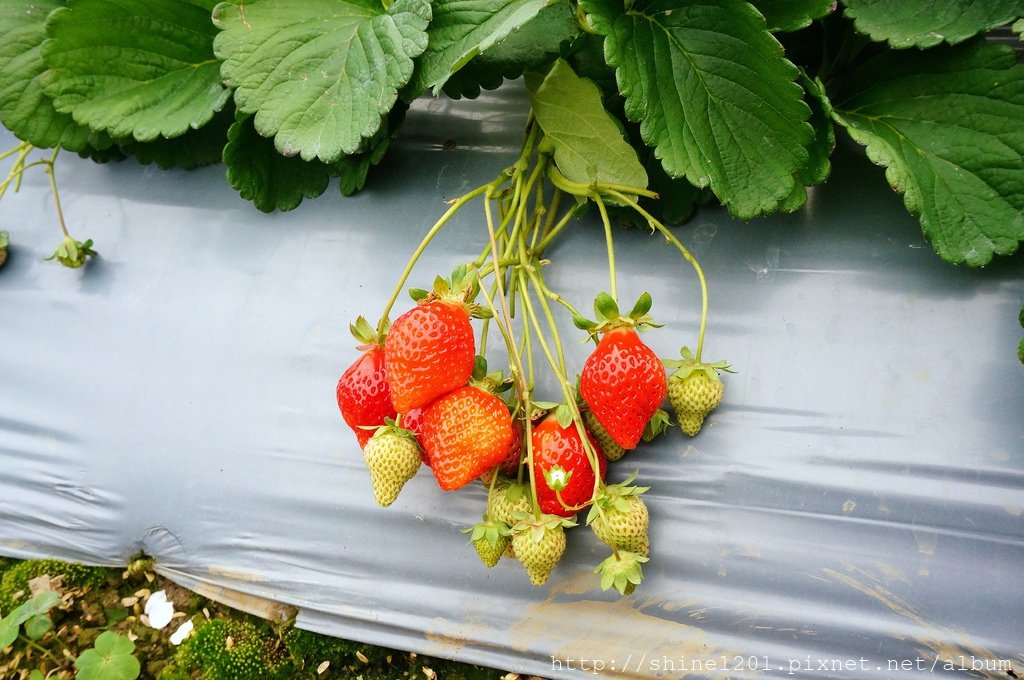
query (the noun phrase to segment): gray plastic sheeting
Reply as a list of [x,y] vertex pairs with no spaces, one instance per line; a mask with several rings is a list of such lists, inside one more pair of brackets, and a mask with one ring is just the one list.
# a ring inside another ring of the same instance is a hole
[[[719,209],[704,209],[678,232],[702,260],[712,291],[706,357],[732,361],[725,402],[695,440],[676,432],[612,467],[617,480],[636,468],[649,491],[653,553],[642,588],[626,599],[600,592],[591,570],[606,551],[584,528],[572,531],[567,555],[545,588],[533,589],[517,562],[484,569],[461,530],[481,516],[483,488],[443,494],[424,468],[389,510],[376,507],[354,437],[339,418],[333,395],[336,379],[357,354],[346,326],[359,313],[375,319],[420,235],[445,208],[443,202],[489,179],[514,158],[524,122],[525,99],[515,85],[475,101],[422,100],[411,112],[403,135],[365,194],[346,200],[333,192],[288,214],[261,215],[227,188],[220,168],[168,173],[130,161],[100,167],[65,154],[57,165],[64,207],[74,235],[94,238],[101,256],[80,272],[42,261],[60,239],[46,179],[39,171],[0,204],[0,225],[11,231],[13,250],[0,282],[0,553],[20,557],[52,556],[116,566],[143,549],[167,576],[266,615],[268,602],[299,609],[298,625],[334,635],[549,677],[681,677],[683,668],[714,676],[885,678],[941,671],[948,661],[1022,673],[1024,528],[1024,370],[1015,357],[1024,266],[1020,256],[975,272],[941,263],[876,167],[840,148],[832,180],[797,214],[738,223]],[[694,275],[662,240],[637,229],[618,235],[621,299],[651,291],[662,327],[646,338],[664,358],[693,343],[700,300]],[[608,283],[599,223],[591,215],[551,251],[550,283],[583,309]],[[409,284],[423,286],[479,252],[485,241],[481,209],[459,215],[417,268]],[[580,367],[587,347],[569,340],[571,360]]]

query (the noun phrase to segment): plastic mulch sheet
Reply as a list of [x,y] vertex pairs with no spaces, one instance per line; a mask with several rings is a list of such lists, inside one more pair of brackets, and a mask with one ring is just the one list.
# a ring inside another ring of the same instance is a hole
[[[443,493],[424,467],[390,509],[376,507],[361,455],[333,400],[336,378],[358,355],[346,326],[360,313],[375,319],[420,236],[454,197],[494,177],[516,154],[527,108],[517,84],[473,101],[421,100],[367,190],[353,199],[330,192],[288,214],[262,215],[226,186],[222,167],[166,172],[129,161],[100,166],[65,153],[56,168],[71,233],[93,239],[101,255],[80,272],[43,261],[60,239],[48,183],[40,170],[0,203],[0,226],[11,232],[11,256],[0,274],[0,554],[120,565],[140,550],[155,558],[160,572],[196,590],[268,616],[297,607],[298,625],[329,634],[547,677],[745,677],[896,678],[940,672],[1005,679],[1024,673],[1024,368],[1016,358],[1024,263],[1018,255],[976,272],[940,262],[878,169],[849,147],[836,152],[832,177],[799,213],[740,223],[718,208],[704,208],[676,232],[702,261],[712,291],[705,357],[732,362],[724,403],[692,441],[677,430],[612,466],[613,480],[638,469],[652,517],[652,555],[642,587],[626,599],[601,591],[592,569],[607,553],[585,527],[571,531],[567,555],[544,588],[533,588],[515,561],[484,569],[461,530],[480,519],[485,489]],[[700,306],[696,278],[664,240],[637,228],[617,234],[620,298],[651,292],[659,328],[645,338],[664,358],[693,343]],[[592,214],[579,221],[551,251],[548,282],[582,309],[608,284],[600,222]],[[482,210],[463,210],[417,266],[409,285],[422,287],[478,254],[486,241]],[[588,349],[569,340],[570,361],[579,369]],[[555,398],[553,380],[539,387]],[[564,333],[580,337],[564,317]]]

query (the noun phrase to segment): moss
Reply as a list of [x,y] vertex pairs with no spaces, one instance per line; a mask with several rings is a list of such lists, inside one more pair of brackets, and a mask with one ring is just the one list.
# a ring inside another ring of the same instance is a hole
[[204,623],[196,629],[194,637],[183,644],[176,656],[173,668],[163,673],[160,679],[180,677],[198,677],[204,680],[284,680],[291,677],[293,666],[279,642],[270,632],[248,621],[225,619],[215,619]]
[[44,560],[28,560],[14,564],[5,569],[0,580],[0,611],[9,611],[28,599],[30,595],[29,582],[37,577],[46,575],[53,579],[60,577],[64,589],[99,587],[106,583],[111,570],[99,567],[91,567],[80,564],[51,559]]

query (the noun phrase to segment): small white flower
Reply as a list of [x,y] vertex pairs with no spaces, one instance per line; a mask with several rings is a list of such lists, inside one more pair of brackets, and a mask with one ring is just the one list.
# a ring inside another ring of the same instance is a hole
[[174,610],[173,603],[167,600],[165,591],[161,590],[154,593],[147,599],[144,610],[145,614],[147,615],[150,627],[157,629],[162,629],[168,625],[174,614]]
[[190,634],[194,627],[191,618],[179,626],[175,632],[171,635],[170,640],[171,643],[176,646],[181,644]]

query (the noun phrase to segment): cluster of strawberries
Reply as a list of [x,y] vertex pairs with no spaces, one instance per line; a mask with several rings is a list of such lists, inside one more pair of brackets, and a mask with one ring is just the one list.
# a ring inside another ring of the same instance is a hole
[[[564,529],[576,525],[569,519],[584,509],[594,534],[614,551],[596,570],[604,587],[629,594],[642,579],[641,565],[649,559],[649,513],[640,495],[648,488],[631,485],[633,477],[619,484],[604,484],[607,463],[666,430],[670,417],[660,407],[668,396],[687,434],[695,435],[705,417],[721,400],[723,389],[717,370],[725,366],[701,364],[685,351],[683,361],[663,362],[640,338],[637,331],[651,328],[650,297],[644,293],[629,315],[621,315],[614,300],[602,293],[595,304],[599,323],[578,317],[575,324],[600,340],[580,372],[576,404],[552,404],[501,398],[498,394],[514,385],[499,373],[487,373],[486,362],[477,355],[471,317],[488,315],[472,301],[480,288],[472,278],[463,285],[443,284],[430,293],[419,291],[418,304],[389,325],[374,329],[361,317],[352,328],[364,352],[343,374],[337,385],[337,400],[343,417],[359,440],[378,504],[388,507],[423,463],[431,469],[440,488],[451,492],[479,479],[490,488],[483,521],[467,531],[484,564],[494,566],[503,555],[520,560],[534,585],[544,584],[567,547]],[[666,376],[665,364],[679,366],[671,377]]]

